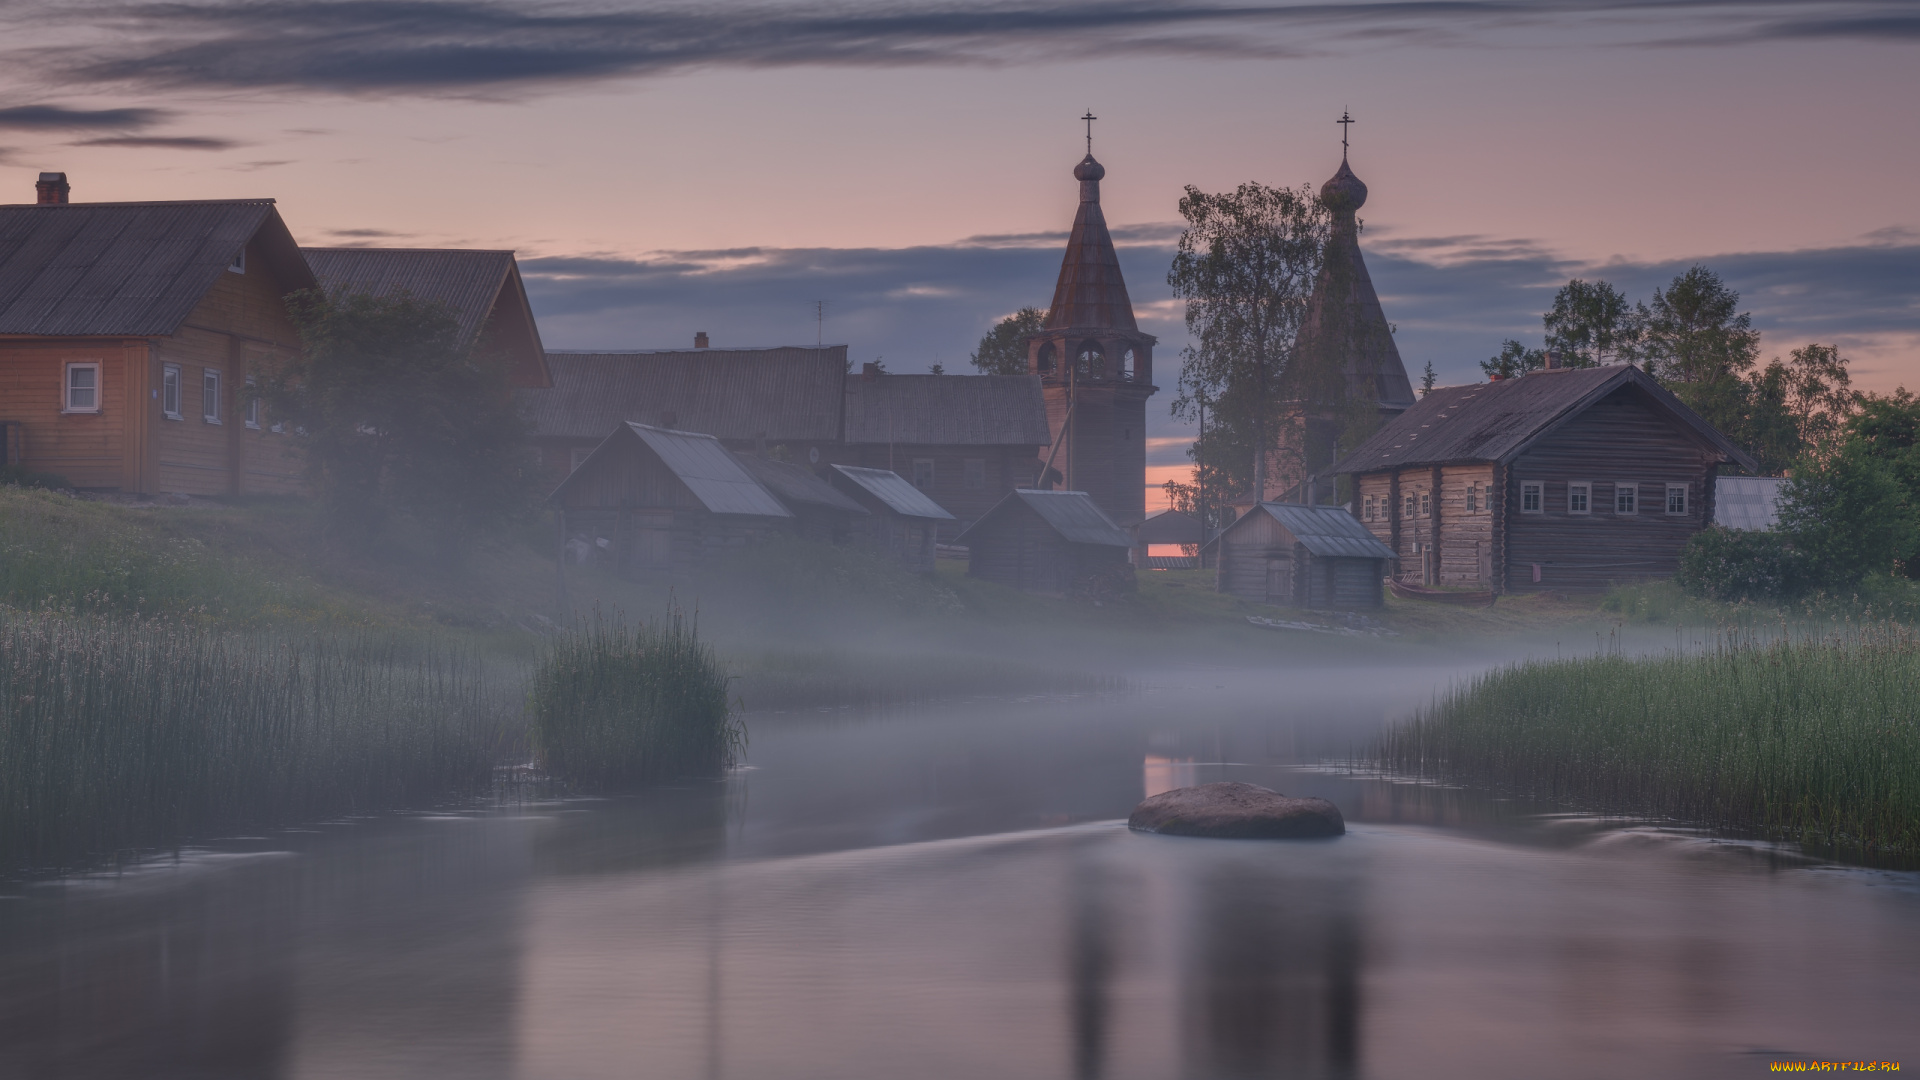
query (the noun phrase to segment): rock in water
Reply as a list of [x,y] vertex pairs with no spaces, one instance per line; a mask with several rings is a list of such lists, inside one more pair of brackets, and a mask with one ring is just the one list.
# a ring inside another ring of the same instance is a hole
[[1315,797],[1293,798],[1262,787],[1238,782],[1220,782],[1162,792],[1140,803],[1128,819],[1130,829],[1179,836],[1256,839],[1329,837],[1344,834],[1344,819],[1334,803]]

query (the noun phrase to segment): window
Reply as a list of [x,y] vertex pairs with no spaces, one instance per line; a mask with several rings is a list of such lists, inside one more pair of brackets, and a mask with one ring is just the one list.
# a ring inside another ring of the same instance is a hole
[[1687,513],[1687,506],[1688,484],[1666,484],[1666,513],[1672,515],[1683,515]]
[[244,274],[246,270],[246,252],[243,246],[233,257],[228,267],[228,271],[233,273]]
[[1543,483],[1536,481],[1521,482],[1521,513],[1534,514],[1542,513],[1543,499]]
[[1417,497],[1410,493],[1404,496],[1403,505],[1403,518],[1414,518],[1417,505]]
[[986,459],[965,459],[963,463],[963,478],[964,486],[970,489],[980,489],[986,487]]
[[97,362],[67,363],[65,371],[64,413],[94,413],[99,411],[101,395],[100,380],[101,365]]
[[929,458],[915,458],[912,462],[912,484],[923,491],[930,490],[934,482],[934,460]]
[[1419,497],[1419,508],[1421,516],[1430,516],[1432,512],[1430,493],[1422,492]]
[[215,369],[203,369],[203,419],[206,423],[217,424],[221,423],[220,412],[220,372]]
[[1637,482],[1616,482],[1615,513],[1622,515],[1628,515],[1637,514]]
[[1568,513],[1575,515],[1585,515],[1591,513],[1591,484],[1587,482],[1573,482],[1568,484]]
[[176,420],[182,419],[181,408],[181,390],[182,374],[180,366],[176,364],[167,364],[163,366],[161,395],[162,412],[166,418]]
[[1363,520],[1370,521],[1374,520],[1375,516],[1375,496],[1371,495],[1365,495],[1363,501]]
[[570,462],[570,471],[579,469],[593,452],[593,447],[575,447],[571,449]]
[[1465,512],[1474,513],[1478,511],[1479,504],[1478,483],[1471,483],[1466,486],[1465,497]]
[[1044,343],[1038,351],[1036,363],[1037,371],[1045,373],[1050,373],[1054,370],[1056,350],[1052,343]]
[[1135,353],[1132,348],[1128,348],[1122,353],[1118,375],[1121,380],[1133,380],[1135,373]]
[[256,380],[250,376],[245,379],[245,384],[249,391],[244,407],[243,414],[245,428],[256,430],[260,429],[260,400],[252,393],[256,387]]

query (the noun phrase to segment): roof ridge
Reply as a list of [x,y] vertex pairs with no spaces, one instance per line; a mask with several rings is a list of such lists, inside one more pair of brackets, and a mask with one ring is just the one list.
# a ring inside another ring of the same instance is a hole
[[56,204],[0,204],[0,209],[32,208],[36,210],[66,210],[109,207],[179,206],[190,205],[276,205],[276,200],[272,198],[237,198],[232,199],[174,200],[75,202]]
[[340,246],[300,245],[303,252],[309,251],[391,253],[448,253],[517,255],[517,249],[460,248],[362,246]]

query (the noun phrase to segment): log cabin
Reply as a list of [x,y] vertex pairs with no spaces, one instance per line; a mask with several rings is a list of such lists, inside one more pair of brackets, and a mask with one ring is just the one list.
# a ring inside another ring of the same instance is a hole
[[901,476],[890,471],[835,464],[828,475],[832,483],[869,511],[869,518],[856,524],[857,542],[871,550],[900,562],[905,568],[921,574],[934,574],[936,538],[940,524],[953,521],[953,516]]
[[834,544],[852,542],[857,524],[872,516],[867,509],[804,466],[791,462],[775,460],[750,453],[735,450],[734,455],[746,469],[794,515],[790,527],[793,533],[807,539]]
[[1605,589],[1614,583],[1672,575],[1688,539],[1713,521],[1717,472],[1723,464],[1754,472],[1756,462],[1644,372],[1631,364],[1585,369],[1547,369],[1515,379],[1435,389],[1356,448],[1332,471],[1353,477],[1352,512],[1398,557],[1396,580],[1413,585],[1512,591]]
[[1054,596],[1101,595],[1135,588],[1133,568],[1129,558],[1134,541],[1085,492],[1016,489],[959,535],[956,542],[969,548],[969,575],[1030,592]]
[[296,354],[300,343],[281,298],[316,281],[271,199],[165,202],[71,203],[65,173],[42,173],[35,204],[0,206],[0,422],[7,424],[8,463],[59,475],[78,488],[148,494],[233,495],[298,491],[300,466],[290,438],[242,392],[255,373]]
[[1255,602],[1314,609],[1353,610],[1382,607],[1383,581],[1395,556],[1391,549],[1342,507],[1266,502],[1238,518],[1207,545],[1215,550],[1217,563],[1217,591]]

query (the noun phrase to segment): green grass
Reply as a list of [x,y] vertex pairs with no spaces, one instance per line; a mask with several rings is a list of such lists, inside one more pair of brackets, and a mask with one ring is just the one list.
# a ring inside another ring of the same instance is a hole
[[0,863],[51,866],[124,848],[171,844],[193,835],[434,802],[487,789],[494,765],[515,741],[511,709],[481,667],[469,659],[370,634],[293,636],[219,631],[193,622],[0,610]]
[[1378,753],[1388,767],[1404,772],[1482,785],[1605,811],[1670,817],[1727,829],[1863,852],[1920,853],[1920,645],[1902,626],[1884,624],[1834,637],[1725,640],[1708,652],[1635,659],[1619,656],[1521,664],[1477,678],[1439,698],[1430,709],[1385,738]]
[[734,762],[745,747],[745,732],[732,715],[727,672],[713,651],[677,611],[661,622],[637,627],[597,619],[557,638],[540,659],[530,682],[533,747],[545,768],[557,778],[590,789],[608,789],[653,781],[715,774]]

